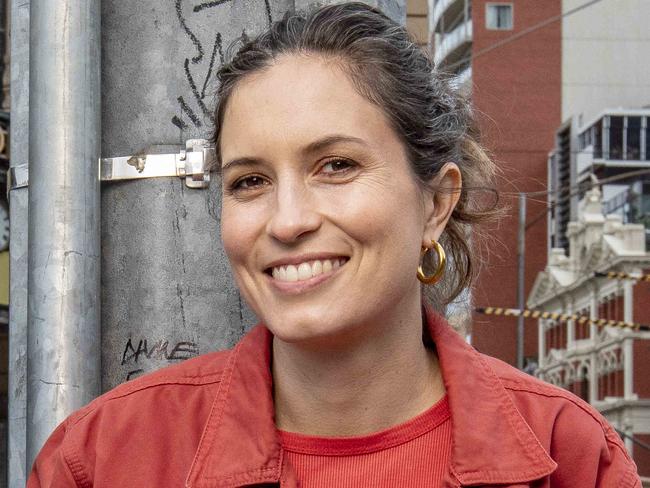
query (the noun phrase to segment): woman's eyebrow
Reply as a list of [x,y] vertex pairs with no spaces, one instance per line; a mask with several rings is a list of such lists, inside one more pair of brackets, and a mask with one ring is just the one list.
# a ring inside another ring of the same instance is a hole
[[221,171],[224,172],[229,169],[239,166],[248,167],[255,166],[263,163],[262,159],[251,157],[242,157],[240,158],[236,158],[228,162],[222,166]]
[[336,144],[345,142],[359,144],[365,146],[369,145],[362,139],[357,137],[339,134],[333,134],[321,138],[304,146],[301,152],[304,154],[311,154],[322,150],[328,147]]
[[[367,147],[368,145],[363,139],[352,136],[337,134],[331,134],[311,142],[303,147],[300,152],[304,155],[312,154],[323,150],[333,145],[341,143],[352,143],[362,145]],[[254,157],[241,157],[230,160],[222,166],[221,171],[224,172],[234,167],[240,166],[249,167],[259,165],[265,163],[262,159]]]

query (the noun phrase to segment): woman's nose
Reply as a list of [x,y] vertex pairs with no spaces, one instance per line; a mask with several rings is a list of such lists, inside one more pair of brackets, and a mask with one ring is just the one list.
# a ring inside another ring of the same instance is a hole
[[268,234],[280,241],[286,243],[291,243],[296,241],[302,236],[315,231],[320,227],[322,220],[314,201],[307,189],[294,185],[279,189],[276,193],[275,205],[267,225]]

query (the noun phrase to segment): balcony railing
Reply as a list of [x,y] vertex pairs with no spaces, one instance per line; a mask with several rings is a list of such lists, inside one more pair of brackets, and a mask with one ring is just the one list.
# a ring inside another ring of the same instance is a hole
[[443,14],[447,11],[452,4],[456,2],[462,2],[465,0],[438,0],[435,4],[433,10],[432,18],[432,22],[433,30],[437,30],[438,23]]
[[473,21],[469,20],[468,21],[460,24],[455,29],[441,37],[439,45],[435,45],[434,63],[439,66],[449,55],[463,45],[471,42],[473,33],[472,22]]

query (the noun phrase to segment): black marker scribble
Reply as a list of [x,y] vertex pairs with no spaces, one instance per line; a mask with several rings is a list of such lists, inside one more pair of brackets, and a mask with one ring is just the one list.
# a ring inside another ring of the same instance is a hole
[[138,375],[142,374],[144,371],[144,369],[135,369],[137,370],[130,371],[127,373],[126,380],[127,381]]
[[[175,0],[175,8],[177,17],[181,27],[196,48],[196,55],[190,58],[186,58],[184,62],[184,71],[186,79],[202,115],[207,119],[213,122],[214,116],[208,108],[204,100],[211,80],[217,70],[216,61],[216,55],[219,54],[220,65],[224,65],[223,39],[221,33],[216,33],[205,76],[196,74],[196,69],[193,73],[190,65],[197,65],[207,60],[203,45],[197,36],[188,26],[183,7],[183,2],[188,0]],[[197,128],[202,127],[203,123],[194,103],[181,97],[177,97],[182,113],[174,115],[171,119],[173,125],[182,130],[188,129],[188,122],[183,120],[183,114],[187,115],[192,124]],[[198,3],[192,7],[192,12],[196,13],[217,6],[232,2],[234,0],[214,0]],[[270,26],[272,22],[271,0],[264,0],[266,19]],[[246,42],[247,36],[243,32],[242,41]],[[185,11],[190,10],[187,5]],[[198,86],[201,86],[200,92]]]
[[205,2],[201,4],[194,6],[193,10],[194,12],[198,12],[204,9],[209,8],[220,5],[227,2],[232,1],[230,0],[215,0],[213,1]]
[[174,115],[171,120],[172,124],[173,124],[177,127],[182,130],[188,129],[188,125],[178,117],[179,116]]
[[203,125],[202,124],[200,120],[193,111],[187,104],[184,100],[182,96],[178,96],[177,100],[181,106],[181,108],[189,117],[196,127],[200,127]]
[[201,99],[205,99],[205,92],[208,84],[211,77],[215,59],[217,52],[219,53],[220,58],[220,62],[222,65],[224,61],[224,57],[222,49],[222,38],[220,33],[217,33],[216,35],[207,75],[204,82],[201,93]]
[[194,34],[187,26],[182,11],[182,0],[176,0],[175,8],[177,16],[181,26],[192,41],[198,52],[198,55],[192,58],[192,63],[195,64],[199,63],[203,58],[204,54],[202,45],[198,39]]
[[201,96],[198,91],[196,84],[191,74],[189,67],[189,59],[185,59],[184,68],[187,80],[193,94],[198,104],[202,111],[205,116],[211,119],[212,115],[205,104]]
[[130,337],[124,347],[121,363],[122,366],[129,364],[140,365],[142,360],[165,360],[169,362],[185,360],[200,354],[199,345],[191,341],[182,341],[176,342],[173,348],[169,351],[170,344],[168,340],[160,340],[153,342],[146,339],[140,339],[136,346]]

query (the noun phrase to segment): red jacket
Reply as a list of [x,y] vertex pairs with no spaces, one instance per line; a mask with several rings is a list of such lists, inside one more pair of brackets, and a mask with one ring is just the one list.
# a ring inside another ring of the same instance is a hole
[[[57,428],[39,454],[27,484],[28,488],[47,487],[230,487],[256,485],[295,487],[300,485],[284,455],[273,420],[272,382],[269,368],[271,335],[267,329],[259,325],[239,342],[233,350],[205,355],[125,383],[105,394],[72,415]],[[601,487],[641,487],[636,468],[615,431],[592,407],[568,392],[528,376],[502,362],[476,352],[441,319],[429,313],[429,328],[438,354],[451,411],[453,438],[450,468],[443,487],[473,486],[578,488]]]

